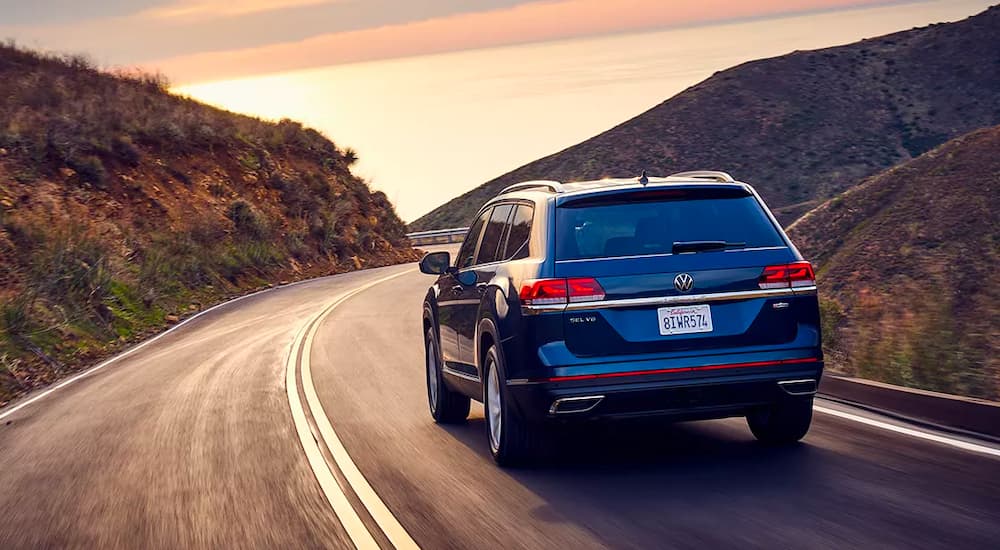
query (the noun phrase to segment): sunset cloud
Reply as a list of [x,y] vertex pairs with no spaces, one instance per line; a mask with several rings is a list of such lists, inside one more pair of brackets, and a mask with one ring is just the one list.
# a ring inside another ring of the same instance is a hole
[[658,0],[556,0],[530,3],[503,9],[441,17],[428,20],[317,36],[298,41],[265,46],[183,56],[146,63],[145,67],[161,71],[182,83],[329,65],[407,56],[628,31],[634,31],[818,10],[886,4],[886,0],[763,0],[735,3],[730,0],[678,0],[668,3]]
[[0,39],[11,38],[30,47],[90,55],[102,66],[138,66],[164,72],[175,81],[181,83],[329,65],[621,32],[628,32],[884,4],[900,4],[920,0],[762,0],[737,2],[728,0],[228,0],[39,0],[17,3],[0,18]]
[[0,39],[10,38],[34,48],[92,55],[99,64],[108,66],[135,65],[158,59],[166,59],[206,52],[230,51],[300,41],[311,37],[422,21],[464,13],[492,11],[538,0],[131,0],[33,0],[29,2],[14,2],[10,9],[0,10]]
[[176,18],[188,18],[207,17],[211,18],[228,17],[255,13],[273,11],[295,7],[307,6],[330,3],[337,0],[187,0],[180,0],[173,3],[152,8],[141,13],[146,17],[167,19]]

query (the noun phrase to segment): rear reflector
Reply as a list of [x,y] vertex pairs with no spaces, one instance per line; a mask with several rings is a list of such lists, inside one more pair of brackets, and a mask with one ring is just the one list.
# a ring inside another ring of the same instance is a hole
[[519,294],[522,304],[527,305],[545,305],[595,301],[599,301],[605,299],[605,291],[595,278],[571,278],[569,279],[551,279],[529,280],[524,283]]
[[800,261],[787,264],[777,265],[765,267],[759,279],[759,288],[764,289],[790,288],[811,286],[815,285],[815,276],[814,271],[810,263],[805,261]]

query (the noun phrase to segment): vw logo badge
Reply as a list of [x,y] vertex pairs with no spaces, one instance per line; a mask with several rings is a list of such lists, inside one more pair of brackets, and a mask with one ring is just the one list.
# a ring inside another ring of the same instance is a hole
[[691,290],[694,286],[694,282],[693,278],[690,274],[686,273],[682,273],[675,276],[673,283],[676,289],[680,292],[687,292]]

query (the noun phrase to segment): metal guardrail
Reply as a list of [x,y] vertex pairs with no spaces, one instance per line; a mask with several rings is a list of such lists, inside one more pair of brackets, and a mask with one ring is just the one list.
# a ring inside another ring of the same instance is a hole
[[905,420],[927,423],[939,428],[945,428],[977,435],[993,441],[1000,441],[1000,403],[901,387],[862,379],[839,376],[827,373],[823,377],[820,386],[820,394],[864,408],[870,408],[880,413],[900,417]]
[[469,229],[467,226],[462,228],[455,228],[409,233],[407,236],[413,245],[443,244],[459,242],[463,240]]

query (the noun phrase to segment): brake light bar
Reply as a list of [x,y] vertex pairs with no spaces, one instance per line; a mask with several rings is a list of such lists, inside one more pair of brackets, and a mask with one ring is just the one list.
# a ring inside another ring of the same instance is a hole
[[806,261],[799,261],[787,264],[775,265],[765,267],[759,279],[759,288],[764,289],[791,288],[815,286],[815,273],[810,263]]
[[603,300],[606,295],[604,290],[595,278],[574,278],[560,279],[549,279],[529,280],[525,282],[520,291],[519,296],[523,305],[547,305],[597,301]]
[[574,381],[640,376],[708,371],[789,365],[817,363],[821,360],[815,357],[738,363],[720,364],[689,367],[681,367],[634,371],[614,372],[590,374],[559,376],[529,379],[528,382],[533,383],[565,382]]

